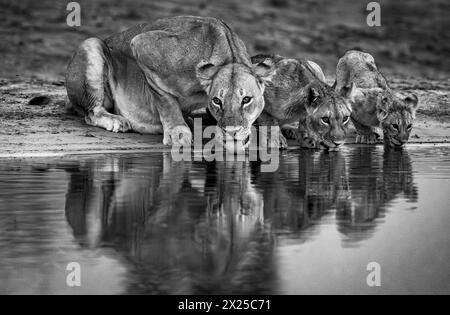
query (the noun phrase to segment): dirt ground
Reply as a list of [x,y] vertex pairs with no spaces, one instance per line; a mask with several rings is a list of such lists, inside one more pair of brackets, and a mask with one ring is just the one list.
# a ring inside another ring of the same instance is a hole
[[214,16],[225,20],[245,41],[250,54],[275,52],[288,57],[300,57],[314,60],[322,66],[328,78],[332,82],[337,61],[348,49],[357,48],[370,52],[395,89],[412,91],[418,94],[421,103],[410,142],[450,142],[450,110],[448,106],[450,91],[450,42],[449,23],[450,3],[446,0],[423,1],[413,0],[381,0],[381,27],[368,27],[366,23],[366,1],[338,0],[334,1],[256,0],[150,0],[78,1],[81,6],[81,27],[69,27],[66,23],[66,6],[69,1],[50,0],[38,1],[18,1],[0,0],[0,132],[0,157],[29,156],[89,152],[162,149],[161,137],[135,134],[116,134],[86,125],[81,118],[66,113],[64,107],[65,90],[63,79],[66,65],[72,53],[83,39],[94,36],[103,37],[138,23],[151,21],[161,17],[180,15]]
[[[122,134],[109,132],[99,128],[89,126],[85,124],[83,118],[66,112],[65,107],[65,89],[62,81],[46,81],[39,79],[21,79],[11,80],[2,79],[0,83],[0,157],[22,157],[107,152],[130,152],[169,149],[162,145],[162,136],[143,135],[132,133]],[[450,143],[450,111],[447,105],[450,100],[450,82],[426,80],[396,79],[393,83],[393,87],[400,90],[408,90],[417,93],[421,101],[422,106],[418,111],[416,123],[411,135],[410,143]],[[354,139],[354,133],[348,138],[348,143],[352,143]],[[296,142],[291,143],[294,147]]]

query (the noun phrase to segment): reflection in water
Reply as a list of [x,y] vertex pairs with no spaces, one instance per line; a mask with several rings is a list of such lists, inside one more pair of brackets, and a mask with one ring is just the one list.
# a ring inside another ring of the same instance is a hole
[[350,243],[365,239],[371,236],[371,232],[375,229],[377,224],[383,221],[385,209],[398,195],[403,193],[403,197],[408,201],[417,202],[417,188],[413,182],[412,165],[408,154],[406,150],[386,150],[383,152],[378,151],[376,147],[358,147],[350,157],[349,166],[350,170],[349,175],[349,181],[351,193],[351,206],[344,208],[337,209],[338,227],[340,232],[348,237],[344,241]]
[[[169,153],[124,156],[90,157],[81,161],[56,162],[41,168],[39,175],[27,174],[25,180],[45,182],[47,177],[52,183],[54,177],[63,178],[66,185],[54,184],[65,193],[55,193],[59,199],[65,200],[65,216],[77,248],[85,253],[112,250],[107,256],[125,266],[126,273],[121,277],[122,293],[257,293],[278,293],[286,290],[278,275],[280,260],[278,253],[283,244],[302,244],[323,238],[322,227],[334,225],[344,248],[363,247],[377,232],[396,202],[404,201],[416,204],[419,197],[414,179],[411,160],[406,150],[382,150],[376,147],[354,147],[342,152],[291,151],[282,155],[278,172],[263,173],[258,162],[174,162]],[[12,170],[5,165],[5,177],[11,176],[9,185],[1,183],[0,224],[11,220],[10,210],[27,211],[33,208],[33,200],[11,197],[26,186],[22,180],[12,191],[10,185],[25,168]],[[21,264],[20,255],[2,252],[0,258]],[[52,230],[51,221],[39,229]],[[8,239],[7,234],[0,239],[0,247]],[[39,198],[53,198],[43,192]]]
[[95,160],[87,161],[81,168],[69,170],[70,182],[66,200],[66,216],[80,245],[92,248],[112,246],[131,262],[134,268],[129,280],[128,292],[145,293],[207,293],[212,291],[243,293],[271,293],[274,284],[270,282],[273,260],[273,233],[290,238],[306,240],[314,234],[312,227],[319,224],[323,215],[335,211],[338,217],[339,230],[351,241],[370,236],[366,230],[375,226],[384,206],[401,189],[415,190],[404,184],[412,185],[411,167],[406,153],[386,152],[383,162],[370,148],[355,149],[354,156],[358,156],[349,174],[344,155],[338,152],[305,152],[288,156],[282,162],[278,171],[273,173],[261,173],[258,163],[241,162],[191,163],[175,163],[168,153],[129,159],[111,158],[100,164]]
[[299,234],[307,235],[303,231],[309,232],[308,228],[318,223],[323,215],[331,211],[349,206],[349,188],[345,157],[339,152],[312,152],[304,151],[300,154],[289,156],[283,159],[277,173],[256,173],[254,182],[263,192],[266,218],[270,220],[272,228],[279,233],[285,233],[287,237],[299,238]]
[[[152,156],[126,160],[112,158],[99,167],[95,161],[79,170],[71,171],[70,186],[67,196],[66,209],[67,218],[80,244],[91,247],[110,246],[121,252],[133,265],[135,269],[130,277],[128,291],[135,293],[207,293],[216,290],[225,292],[231,289],[246,292],[269,292],[270,284],[266,275],[254,269],[255,265],[270,265],[270,240],[269,236],[262,231],[264,220],[262,196],[251,186],[248,163],[198,163],[194,165],[173,162],[168,153],[161,156]],[[239,282],[239,287],[234,286],[235,282]],[[152,165],[148,169],[142,165]]]

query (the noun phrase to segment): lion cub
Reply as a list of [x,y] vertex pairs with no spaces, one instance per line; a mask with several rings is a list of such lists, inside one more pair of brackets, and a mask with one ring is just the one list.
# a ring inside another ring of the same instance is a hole
[[384,140],[386,144],[392,147],[399,147],[408,141],[418,105],[418,99],[416,95],[411,93],[405,97],[391,90],[384,77],[377,68],[374,59],[370,54],[359,51],[350,50],[340,59],[337,66],[335,88],[338,93],[352,85],[356,85],[356,90],[351,100],[352,106],[352,112],[351,117],[358,134],[356,140],[357,143],[365,143],[369,144],[376,143],[379,136],[377,132],[377,128],[382,128],[384,135]]
[[[350,119],[351,109],[349,100],[354,92],[353,87],[341,89],[341,95],[325,82],[325,77],[320,67],[313,62],[305,60],[288,59],[277,55],[259,55],[252,57],[252,64],[258,64],[263,63],[273,68],[274,72],[266,83],[266,88],[264,93],[265,107],[263,112],[257,121],[258,124],[286,126],[287,124],[298,123],[298,128],[294,133],[302,148],[318,148],[335,150],[344,144]],[[282,136],[279,143],[286,141]]]

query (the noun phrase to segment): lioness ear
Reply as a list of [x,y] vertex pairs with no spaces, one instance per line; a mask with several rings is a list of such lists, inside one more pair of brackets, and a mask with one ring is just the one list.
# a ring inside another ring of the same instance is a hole
[[404,101],[414,110],[416,110],[418,106],[418,98],[416,94],[412,93],[410,94],[404,98]]
[[253,65],[253,70],[254,74],[258,77],[263,84],[267,82],[270,82],[273,76],[275,68],[275,64],[273,60],[269,58],[266,58],[266,59],[258,63]]
[[209,94],[212,80],[215,75],[219,69],[220,68],[216,66],[210,62],[206,61],[201,61],[196,67],[196,76],[204,90]]

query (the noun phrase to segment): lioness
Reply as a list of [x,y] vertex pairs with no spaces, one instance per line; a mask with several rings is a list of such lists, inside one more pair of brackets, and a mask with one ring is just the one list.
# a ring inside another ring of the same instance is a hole
[[114,132],[125,132],[130,131],[153,134],[164,133],[163,143],[167,145],[190,145],[193,136],[182,116],[207,105],[222,131],[222,139],[231,139],[246,146],[249,141],[250,127],[262,111],[264,106],[264,80],[270,73],[270,67],[260,64],[253,66],[244,44],[236,34],[222,21],[212,18],[183,16],[162,19],[149,24],[141,24],[103,40],[96,38],[89,38],[82,43],[72,58],[67,68],[66,79],[67,94],[72,106],[83,116],[88,124],[101,127]]
[[377,68],[374,59],[370,54],[359,51],[350,50],[340,59],[337,66],[335,87],[338,92],[352,84],[356,84],[355,94],[352,100],[352,113],[351,117],[358,134],[356,141],[358,143],[376,143],[378,138],[377,128],[381,127],[383,130],[385,143],[392,147],[399,147],[408,141],[418,105],[418,99],[416,95],[411,93],[405,97],[391,90],[384,77]]
[[[262,63],[275,69],[270,75],[270,80],[266,83],[265,98],[265,110],[258,119],[258,124],[275,125],[284,125],[295,122],[299,123],[298,130],[295,135],[303,148],[315,148],[336,149],[344,143],[350,118],[351,110],[348,100],[354,92],[352,88],[342,90],[340,95],[333,90],[325,81],[325,77],[320,67],[311,61],[303,60],[289,59],[276,55],[258,55],[252,57],[252,62],[256,65]],[[285,138],[281,138],[279,142],[285,142]]]

